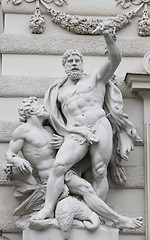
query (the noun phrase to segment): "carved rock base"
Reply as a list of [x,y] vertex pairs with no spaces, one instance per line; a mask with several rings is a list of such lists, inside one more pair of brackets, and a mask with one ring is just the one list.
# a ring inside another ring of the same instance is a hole
[[[96,231],[92,232],[88,231],[89,230],[77,229],[72,229],[70,236],[68,239],[69,240],[80,240],[78,239],[87,240],[110,240],[118,240],[119,238],[119,233],[118,229],[108,227],[104,226],[100,226]],[[54,239],[60,240],[64,240],[63,234],[61,230],[55,228],[51,228],[44,230],[32,230],[28,228],[27,227],[24,231],[23,229],[23,235],[22,240],[42,240],[40,239],[47,240],[56,240]]]

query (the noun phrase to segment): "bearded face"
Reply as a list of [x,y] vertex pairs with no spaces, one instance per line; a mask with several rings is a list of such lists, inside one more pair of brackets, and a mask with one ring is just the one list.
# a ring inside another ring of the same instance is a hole
[[47,111],[43,105],[37,104],[38,105],[34,106],[34,111],[35,115],[38,115],[36,116],[46,119],[44,118],[48,118],[49,115]]
[[83,72],[83,64],[80,57],[77,55],[70,55],[67,59],[66,63],[65,64],[65,71],[69,78],[73,80],[79,80]]

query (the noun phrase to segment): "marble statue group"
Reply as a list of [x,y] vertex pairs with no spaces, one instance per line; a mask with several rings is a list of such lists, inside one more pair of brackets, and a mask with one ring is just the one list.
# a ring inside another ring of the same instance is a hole
[[140,142],[141,140],[132,124],[122,109],[123,105],[121,93],[112,80],[113,75],[121,60],[121,54],[114,38],[114,31],[110,28],[103,27],[102,31],[106,42],[109,54],[107,60],[89,75],[85,74],[83,70],[83,58],[81,53],[75,49],[67,50],[62,57],[62,63],[65,69],[66,77],[52,84],[45,94],[44,105],[40,104],[35,96],[24,99],[19,108],[19,116],[22,123],[14,132],[6,154],[7,166],[6,171],[10,178],[14,186],[14,196],[20,200],[20,205],[15,209],[15,214],[21,216],[28,216],[28,222],[33,226],[39,228],[46,225],[47,219],[56,219],[63,232],[66,240],[68,238],[74,219],[81,221],[84,227],[90,230],[97,229],[103,220],[106,224],[111,222],[114,227],[121,229],[123,228],[132,229],[141,227],[142,223],[142,217],[137,217],[133,218],[120,215],[109,207],[105,202],[108,191],[108,187],[107,170],[109,165],[112,175],[113,181],[122,184],[127,180],[120,164],[123,159],[128,160],[128,154],[133,150],[135,142]]

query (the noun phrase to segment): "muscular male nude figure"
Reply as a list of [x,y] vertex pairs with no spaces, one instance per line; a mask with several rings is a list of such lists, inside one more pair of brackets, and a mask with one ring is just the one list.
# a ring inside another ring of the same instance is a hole
[[[107,167],[112,154],[113,145],[112,141],[113,137],[112,128],[110,123],[103,108],[105,93],[105,85],[106,85],[118,66],[121,60],[121,54],[113,38],[113,31],[110,29],[102,31],[108,48],[109,56],[107,60],[99,68],[95,70],[88,76],[83,73],[83,61],[82,56],[78,51],[74,50],[67,51],[63,56],[63,65],[67,74],[67,78],[58,83],[54,83],[46,93],[45,102],[45,106],[49,114],[51,124],[58,134],[64,136],[64,142],[57,153],[51,174],[48,181],[45,204],[44,208],[34,217],[37,219],[42,219],[53,216],[53,212],[58,198],[62,191],[64,184],[64,177],[66,173],[73,165],[81,160],[86,154],[89,149],[92,164],[93,180],[93,187],[98,197],[105,200],[108,191],[107,172]],[[53,104],[56,99],[57,105]],[[51,110],[49,104],[51,103]]]
[[[53,165],[55,160],[56,150],[55,148],[59,148],[63,142],[63,138],[52,134],[55,132],[49,127],[43,127],[43,120],[48,117],[48,113],[42,105],[38,103],[36,97],[31,97],[24,100],[21,105],[19,109],[20,118],[24,123],[15,130],[12,137],[6,156],[7,162],[13,164],[22,175],[28,175],[34,184],[35,179],[32,175],[32,170],[34,167],[37,171],[41,181],[41,183],[45,184],[53,168]],[[106,220],[112,221],[116,227],[121,228],[139,228],[142,224],[142,218],[131,218],[121,215],[117,213],[113,210],[102,200],[98,198],[92,187],[90,183],[76,175],[73,171],[72,173],[69,173],[69,177],[66,182],[66,184],[69,188],[70,192],[82,196],[86,204],[95,212]],[[21,151],[25,158],[25,159],[18,156],[18,153]]]

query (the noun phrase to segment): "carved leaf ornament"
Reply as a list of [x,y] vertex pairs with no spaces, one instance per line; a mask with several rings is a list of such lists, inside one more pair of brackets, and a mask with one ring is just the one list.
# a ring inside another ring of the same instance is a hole
[[127,8],[131,6],[132,4],[135,5],[141,5],[141,8],[144,7],[143,13],[141,18],[139,18],[138,25],[138,34],[141,36],[150,36],[150,20],[148,14],[148,6],[150,6],[150,0],[116,0],[118,5],[119,4],[120,4],[122,8]]
[[[26,3],[36,2],[36,7],[34,15],[31,16],[30,24],[29,25],[32,34],[38,34],[43,33],[46,27],[45,22],[44,16],[41,14],[39,5],[42,4],[47,10],[50,14],[52,18],[52,21],[64,29],[68,31],[70,31],[76,34],[83,34],[81,35],[89,34],[93,34],[93,31],[100,25],[103,23],[103,19],[88,19],[84,17],[73,15],[67,14],[63,12],[57,11],[56,11],[49,6],[52,3],[60,7],[64,5],[62,4],[67,4],[67,0],[24,0]],[[131,10],[130,12],[117,15],[117,16],[110,18],[105,21],[107,26],[111,27],[115,31],[117,31],[123,28],[131,22],[133,17],[135,16],[140,9],[144,7],[143,14],[138,23],[138,34],[141,36],[150,36],[150,21],[147,8],[150,6],[150,0],[115,0],[119,6],[119,3],[121,7],[125,9],[131,7],[132,3],[134,5],[139,5],[139,7],[135,10]],[[23,0],[16,0],[12,0],[13,4],[17,5],[21,3],[22,3]],[[101,30],[94,33],[95,34],[101,34]]]

